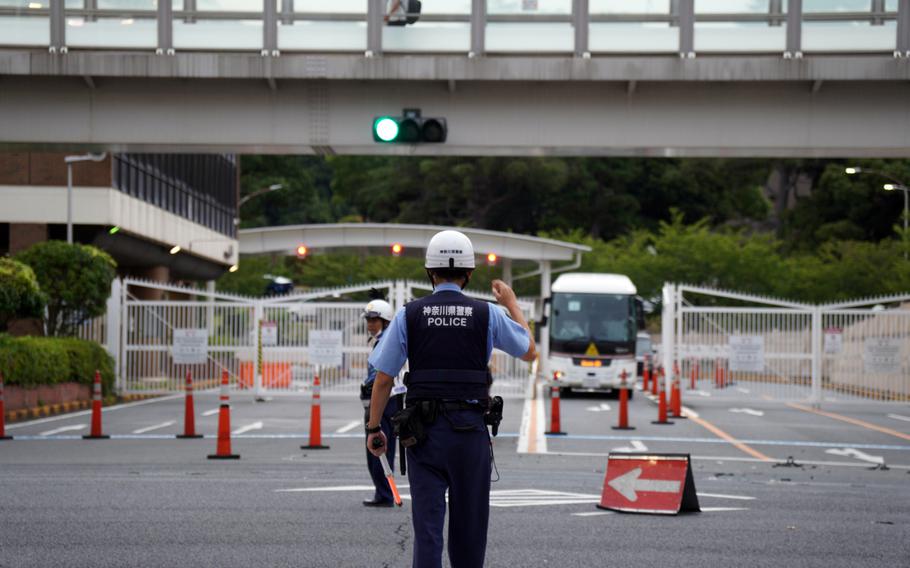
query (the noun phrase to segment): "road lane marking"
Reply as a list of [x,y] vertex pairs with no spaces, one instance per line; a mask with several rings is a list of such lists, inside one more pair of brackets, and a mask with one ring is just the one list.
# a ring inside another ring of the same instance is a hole
[[[68,413],[57,416],[38,419],[6,426],[6,430],[16,429],[35,425],[74,418],[91,414],[92,410],[79,411],[81,412]],[[129,403],[116,405],[102,408],[102,412],[105,413],[138,406],[166,401],[184,397],[184,394],[179,394]]]
[[699,512],[721,512],[738,511],[742,511],[749,510],[748,508],[728,507],[701,507]]
[[40,433],[39,436],[50,436],[61,433],[71,431],[76,431],[84,429],[88,426],[84,424],[79,425],[75,425],[65,426],[54,429],[44,432]]
[[744,394],[750,394],[750,390],[741,387],[737,387],[736,390]]
[[169,421],[167,422],[135,430],[131,433],[136,434],[141,434],[158,429],[168,427],[176,424],[176,421]]
[[846,457],[854,457],[857,459],[871,463],[880,464],[884,464],[884,458],[881,456],[873,456],[860,451],[854,448],[844,448],[842,449],[829,449],[825,451],[828,454]]
[[698,396],[707,397],[712,397],[711,393],[701,390],[693,390],[688,392],[690,392],[690,393]]
[[872,430],[891,435],[906,440],[910,440],[910,434],[906,434],[886,427],[880,426],[858,419],[816,409],[795,403],[786,403],[789,407],[823,416],[848,423]]
[[[300,488],[278,489],[273,492],[280,493],[309,492],[339,492],[360,491],[375,490],[375,485],[349,485],[347,486],[311,487]],[[402,484],[397,486],[399,489],[410,487],[406,484]]]
[[727,441],[745,453],[763,461],[774,461],[770,457],[754,449],[742,442],[732,436],[711,423],[699,417],[690,414],[686,414],[692,421],[707,429],[719,437]]
[[572,516],[583,517],[590,517],[607,515],[616,514],[612,511],[594,511],[590,512],[573,513]]
[[599,412],[610,411],[611,409],[610,405],[606,403],[602,403],[598,406],[594,406],[586,407],[586,410],[590,412]]
[[355,420],[350,422],[344,426],[336,430],[335,434],[336,433],[342,434],[354,429],[363,422],[360,420]]
[[887,417],[897,420],[903,421],[910,422],[910,417],[905,416],[897,414],[887,414]]
[[697,497],[704,497],[725,499],[742,500],[755,500],[755,497],[747,496],[733,495],[723,494],[707,493],[697,492]]
[[205,417],[211,416],[217,414],[220,410],[220,408],[216,408],[203,412],[201,415]]
[[543,401],[543,383],[538,383],[533,388],[533,396],[526,398],[523,410],[522,421],[518,443],[517,452],[530,454],[541,453],[547,453],[547,443],[544,434],[544,423],[546,418]]
[[232,432],[232,435],[238,435],[243,434],[249,431],[263,429],[263,421],[258,421],[253,423],[252,423],[237,429]]
[[741,413],[748,414],[754,416],[764,416],[764,412],[762,411],[752,409],[748,408],[731,408],[728,412],[737,413]]
[[648,452],[648,447],[639,440],[632,440],[629,447],[621,447],[613,448],[613,452]]

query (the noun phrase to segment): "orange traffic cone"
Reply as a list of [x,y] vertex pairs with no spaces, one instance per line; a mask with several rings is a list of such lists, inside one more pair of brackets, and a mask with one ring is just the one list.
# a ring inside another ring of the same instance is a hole
[[649,370],[650,362],[650,356],[645,355],[643,363],[642,376],[642,380],[643,382],[642,387],[642,391],[646,393],[649,389],[650,375],[650,368]]
[[329,449],[330,446],[322,445],[321,440],[321,409],[320,380],[318,374],[314,378],[312,405],[310,421],[310,429],[309,444],[301,447],[301,449]]
[[614,430],[631,430],[636,428],[628,426],[628,399],[629,391],[627,383],[627,374],[624,369],[621,374],[621,385],[619,395],[619,401],[620,405],[619,410],[618,425],[613,427]]
[[83,436],[83,439],[108,439],[110,436],[102,434],[102,388],[100,371],[96,370],[93,387],[92,415],[91,422],[91,434]]
[[651,394],[655,396],[658,394],[659,389],[658,384],[659,378],[662,374],[662,367],[655,368],[652,364],[651,371]]
[[670,417],[677,419],[687,418],[681,414],[681,387],[679,375],[674,375],[671,385],[671,393],[669,409]]
[[240,456],[231,453],[230,423],[230,410],[228,389],[229,385],[229,377],[227,371],[223,371],[222,376],[220,399],[218,430],[218,437],[216,454],[212,455],[207,455],[208,459],[240,459]]
[[544,433],[548,435],[566,435],[566,432],[561,431],[560,408],[560,388],[557,383],[557,376],[554,372],[553,382],[551,386],[551,426],[549,431]]
[[[667,417],[667,403],[665,381],[660,381],[659,390],[658,418],[656,421],[652,421],[652,424],[657,424],[662,425],[673,424],[673,422],[669,421]],[[663,371],[661,369],[661,375],[663,375]]]
[[7,440],[14,439],[10,436],[5,436],[5,410],[4,399],[3,376],[1,371],[0,374],[0,440]]
[[690,362],[690,388],[694,390],[696,388],[696,384],[698,372],[698,361],[694,359]]
[[195,433],[194,405],[193,388],[192,374],[188,371],[186,375],[185,419],[184,431],[183,435],[179,434],[175,437],[182,439],[193,438],[202,438],[203,436]]

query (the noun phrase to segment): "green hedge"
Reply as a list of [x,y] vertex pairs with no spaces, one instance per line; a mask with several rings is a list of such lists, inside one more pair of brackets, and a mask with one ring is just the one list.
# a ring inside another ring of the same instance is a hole
[[102,346],[94,342],[74,338],[16,337],[0,335],[0,369],[3,373],[5,384],[26,387],[31,387],[69,382],[76,382],[89,385],[93,383],[95,369],[101,370],[103,389],[104,394],[112,394],[114,378],[113,361]]

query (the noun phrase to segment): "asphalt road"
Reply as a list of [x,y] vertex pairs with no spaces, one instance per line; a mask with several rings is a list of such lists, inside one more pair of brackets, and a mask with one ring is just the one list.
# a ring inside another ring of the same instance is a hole
[[[879,566],[910,566],[910,408],[906,405],[852,402],[824,405],[821,415],[808,408],[733,392],[688,395],[684,401],[691,418],[655,426],[656,406],[638,391],[630,406],[631,431],[616,431],[617,400],[590,395],[561,399],[563,436],[544,437],[550,401],[507,400],[506,417],[494,447],[500,480],[494,483],[487,566]],[[90,422],[87,413],[8,426],[15,440],[0,442],[0,567],[39,566],[245,566],[368,567],[409,566],[412,546],[407,481],[398,479],[406,502],[402,509],[371,510],[359,503],[371,494],[365,466],[359,401],[329,397],[323,399],[323,440],[330,450],[300,450],[308,435],[309,400],[281,397],[260,404],[243,397],[232,402],[233,449],[240,461],[207,461],[215,446],[217,398],[214,393],[197,393],[197,429],[208,437],[198,440],[173,439],[182,427],[183,402],[180,397],[109,408],[104,413],[104,429],[111,440],[82,440]],[[596,509],[603,486],[608,452],[618,449],[690,454],[702,512],[672,516],[620,514]]]

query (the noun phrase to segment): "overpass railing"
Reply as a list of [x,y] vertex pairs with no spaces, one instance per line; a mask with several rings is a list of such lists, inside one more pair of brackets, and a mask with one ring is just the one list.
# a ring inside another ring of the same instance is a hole
[[262,56],[277,56],[284,52],[353,53],[376,55],[384,53],[464,54],[470,56],[503,54],[610,55],[669,54],[692,57],[698,54],[776,54],[795,59],[805,54],[884,53],[910,58],[910,0],[423,0],[418,21],[407,26],[390,26],[385,21],[394,0],[99,0],[0,0],[0,47],[46,48],[53,52],[66,52],[70,49],[154,51],[161,54],[189,51],[259,52]]

